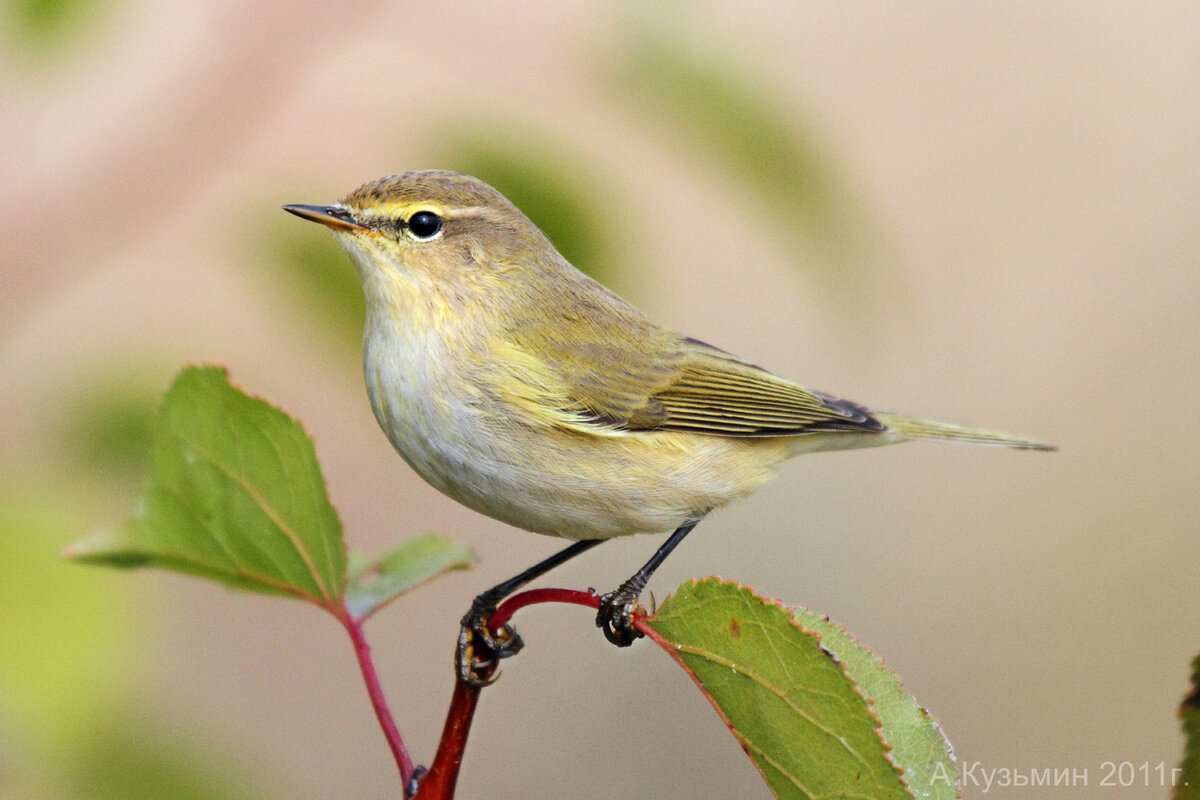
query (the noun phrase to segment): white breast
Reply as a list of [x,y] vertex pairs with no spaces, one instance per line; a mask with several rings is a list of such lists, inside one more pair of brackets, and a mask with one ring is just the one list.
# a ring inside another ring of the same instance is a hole
[[372,408],[380,426],[395,448],[420,476],[441,491],[457,498],[456,483],[479,455],[468,444],[479,435],[477,417],[471,410],[469,389],[463,386],[442,340],[438,336],[420,335],[411,329],[397,330],[394,326],[374,329],[369,323],[364,340],[364,376]]

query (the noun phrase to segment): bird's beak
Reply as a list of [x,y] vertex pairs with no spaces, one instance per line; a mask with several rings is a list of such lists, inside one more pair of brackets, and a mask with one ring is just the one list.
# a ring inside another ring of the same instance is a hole
[[317,205],[291,204],[283,206],[284,210],[302,218],[322,224],[336,231],[349,232],[362,232],[370,229],[356,222],[352,213],[344,207],[339,205],[323,206]]

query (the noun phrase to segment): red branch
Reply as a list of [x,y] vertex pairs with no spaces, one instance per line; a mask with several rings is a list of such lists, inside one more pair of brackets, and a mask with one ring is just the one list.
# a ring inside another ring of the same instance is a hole
[[420,781],[418,790],[414,800],[449,800],[453,797],[469,731],[471,726],[481,690],[456,680],[451,702],[436,755],[430,770]]
[[[421,779],[418,793],[415,800],[452,800],[457,779],[473,717],[481,690],[457,681],[435,759],[427,775]],[[550,588],[530,590],[516,594],[505,600],[489,618],[489,627],[495,632],[510,620],[515,613],[526,606],[540,603],[555,602],[574,604],[592,608],[599,608],[599,597],[593,592]],[[650,630],[642,613],[634,617],[634,626],[644,633]]]
[[[539,603],[556,602],[580,605],[596,609],[600,608],[599,596],[592,591],[585,591],[549,588],[524,591],[512,596],[505,600],[489,618],[489,628],[495,634],[520,608]],[[645,610],[639,607],[634,613],[632,622],[635,629],[651,638],[665,648],[665,643],[645,621],[646,617]]]
[[[430,769],[423,776],[417,775],[418,784],[414,800],[452,800],[468,737],[480,696],[481,689],[456,681],[438,749]],[[350,634],[374,710],[399,768],[402,782],[407,797],[416,770],[386,704],[362,629],[362,620],[353,618],[343,611],[339,617]],[[509,621],[518,610],[537,603],[558,602],[599,608],[599,599],[594,592],[560,589],[536,589],[519,593],[505,600],[489,618],[489,626],[494,632]],[[663,644],[645,622],[644,612],[634,616],[634,627]]]
[[599,598],[595,593],[587,591],[548,588],[524,591],[507,598],[488,619],[489,627],[494,634],[521,608],[538,603],[557,602],[575,604],[599,609]]
[[370,649],[364,634],[361,619],[353,617],[343,608],[338,617],[349,634],[354,645],[355,653],[372,705],[386,740],[399,769],[402,786],[407,790],[413,780],[415,765],[405,745],[389,709],[371,656]]

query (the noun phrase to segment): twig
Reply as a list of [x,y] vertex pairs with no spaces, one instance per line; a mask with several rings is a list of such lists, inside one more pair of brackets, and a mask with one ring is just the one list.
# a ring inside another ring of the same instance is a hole
[[[374,710],[398,765],[406,796],[418,800],[449,800],[453,798],[467,740],[480,697],[480,688],[456,681],[450,705],[436,755],[428,772],[419,774],[403,742],[386,703],[362,628],[362,621],[344,612],[339,617],[350,634]],[[557,602],[599,608],[599,599],[594,592],[550,588],[530,590],[516,594],[505,600],[489,618],[489,626],[494,632],[509,621],[516,612],[527,606],[540,603]],[[634,626],[646,633],[643,613],[634,616]]]
[[539,603],[556,602],[575,604],[599,609],[599,598],[594,592],[551,588],[524,591],[507,598],[488,619],[488,625],[494,634],[511,619],[515,612],[527,606]]
[[370,649],[364,634],[361,619],[353,617],[343,608],[338,617],[349,634],[354,645],[355,653],[372,705],[386,740],[399,769],[401,783],[408,797],[416,769],[414,763],[405,745],[389,709],[371,655]]
[[414,800],[452,800],[465,749],[466,741],[478,702],[481,689],[456,680],[451,702],[435,758],[427,774],[421,778]]

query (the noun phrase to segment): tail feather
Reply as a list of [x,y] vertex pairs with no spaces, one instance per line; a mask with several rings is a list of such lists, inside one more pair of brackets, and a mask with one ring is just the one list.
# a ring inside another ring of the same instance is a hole
[[872,412],[873,416],[885,425],[891,431],[903,438],[921,438],[1010,447],[1017,449],[1048,451],[1055,451],[1056,447],[1034,440],[993,431],[969,427],[951,423],[911,418],[887,413]]

